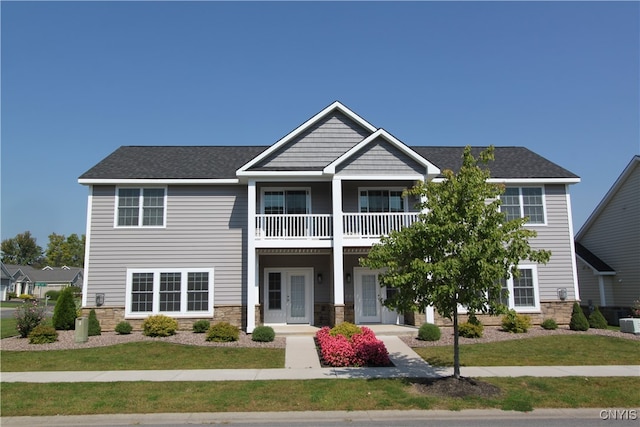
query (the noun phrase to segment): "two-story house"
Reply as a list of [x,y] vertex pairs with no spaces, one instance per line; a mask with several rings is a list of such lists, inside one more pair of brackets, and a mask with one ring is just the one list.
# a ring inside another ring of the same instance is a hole
[[[258,324],[336,324],[346,320],[357,323],[442,322],[437,313],[395,313],[383,307],[381,301],[391,289],[380,289],[376,272],[360,267],[359,260],[382,235],[416,221],[415,201],[403,197],[403,190],[420,181],[441,179],[441,170],[461,167],[463,147],[408,146],[382,128],[377,128],[339,102],[334,102],[271,146],[122,146],[81,176],[78,181],[89,188],[83,308],[95,308],[106,329],[125,319],[134,323],[152,314],[161,313],[176,317],[186,329],[197,318],[231,322],[251,332]],[[578,299],[569,186],[580,181],[576,175],[522,147],[496,147],[496,160],[490,166],[493,180],[507,184],[502,207],[511,216],[529,216],[529,224],[539,233],[532,245],[554,252],[547,266],[522,262],[520,279],[505,282],[510,292],[508,304],[516,310],[533,314],[536,321],[550,316],[561,322],[568,321],[572,302]]]

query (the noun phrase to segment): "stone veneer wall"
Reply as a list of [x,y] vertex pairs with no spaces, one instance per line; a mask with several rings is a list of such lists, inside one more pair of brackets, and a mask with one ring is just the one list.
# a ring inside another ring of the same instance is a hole
[[327,326],[331,326],[330,317],[331,319],[331,304],[327,303],[314,303],[314,316],[313,325],[318,327]]
[[[554,301],[550,302],[540,302],[541,313],[522,313],[530,316],[533,325],[538,325],[548,318],[552,318],[560,325],[568,325],[571,318],[572,308],[574,301]],[[485,326],[501,326],[501,322],[502,316],[476,315],[477,319]],[[436,311],[434,314],[434,323],[440,326],[452,326],[454,322],[442,316]],[[459,315],[459,323],[467,321],[468,315]]]
[[[195,321],[203,319],[212,323],[223,322],[227,322],[240,328],[246,327],[245,316],[245,311],[243,306],[214,306],[214,318],[205,317],[191,318],[176,318],[179,326],[179,330],[192,330],[192,326]],[[134,330],[142,330],[142,326],[144,319],[125,319],[125,311],[124,307],[90,307],[82,309],[82,315],[88,317],[89,313],[92,308],[96,310],[96,316],[99,321],[103,331],[113,331],[118,323],[125,320],[131,324]]]

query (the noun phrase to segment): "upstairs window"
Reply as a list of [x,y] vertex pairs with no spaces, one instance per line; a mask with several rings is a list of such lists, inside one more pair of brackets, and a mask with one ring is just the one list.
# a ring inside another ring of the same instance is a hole
[[360,213],[405,212],[405,201],[401,190],[389,190],[368,189],[364,190],[360,190]]
[[294,214],[308,214],[310,211],[310,194],[309,190],[303,189],[291,189],[289,190],[265,190],[263,194],[263,213],[271,215]]
[[505,191],[501,196],[501,211],[507,214],[507,220],[510,220],[528,217],[528,224],[546,224],[545,215],[543,189],[540,187],[507,187]]
[[119,188],[117,200],[117,226],[122,227],[160,227],[164,226],[165,218],[165,188]]

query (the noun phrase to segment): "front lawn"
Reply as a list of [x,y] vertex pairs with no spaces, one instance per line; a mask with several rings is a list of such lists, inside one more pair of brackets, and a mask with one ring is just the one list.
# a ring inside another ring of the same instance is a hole
[[[640,341],[620,338],[595,335],[555,335],[542,337],[517,339],[492,343],[460,345],[460,356],[461,366],[521,366],[594,365],[639,365]],[[442,346],[440,347],[423,347],[414,349],[423,359],[433,366],[453,366],[453,346]]]
[[118,370],[160,370],[183,369],[251,369],[284,368],[285,349],[211,347],[183,345],[161,342],[133,342],[111,346],[69,350],[45,351],[2,351],[1,372],[48,371],[95,371]]
[[[506,410],[529,411],[535,408],[631,408],[640,406],[640,394],[629,392],[640,388],[640,378],[567,377],[559,378],[518,377],[514,378],[483,378],[482,380],[497,386],[503,391],[499,396],[455,398],[434,396],[421,392],[406,379],[380,379],[261,381],[197,382],[143,382],[38,384],[34,383],[2,383],[1,416],[26,416],[128,413],[181,413],[214,412],[382,410],[438,409],[451,410],[494,408]],[[29,399],[8,398],[10,396],[29,396]]]

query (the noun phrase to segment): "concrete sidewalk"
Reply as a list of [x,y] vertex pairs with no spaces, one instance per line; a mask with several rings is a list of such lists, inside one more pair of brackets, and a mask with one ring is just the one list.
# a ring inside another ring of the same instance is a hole
[[[3,372],[1,378],[1,382],[20,382],[41,383],[86,382],[151,381],[157,382],[172,381],[233,381],[318,379],[387,378],[436,377],[453,375],[453,369],[433,367],[428,364],[400,339],[396,336],[380,336],[388,350],[395,367],[373,368],[321,368],[312,336],[288,336],[286,342],[285,369],[224,369],[202,370],[160,370],[91,371],[9,372]],[[601,376],[605,377],[624,376],[640,376],[640,365],[628,366],[589,366],[461,367],[461,375],[468,377],[504,377],[527,376],[550,377],[577,376]]]

